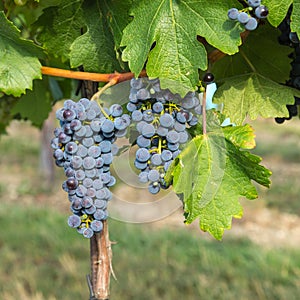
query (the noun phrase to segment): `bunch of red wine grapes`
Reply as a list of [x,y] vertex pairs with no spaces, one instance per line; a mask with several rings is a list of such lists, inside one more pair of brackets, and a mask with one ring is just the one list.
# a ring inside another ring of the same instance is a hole
[[[139,178],[142,183],[149,183],[149,191],[153,194],[158,193],[161,188],[166,189],[168,186],[164,178],[171,163],[179,154],[182,148],[189,139],[187,128],[198,124],[198,117],[201,113],[202,107],[200,101],[202,95],[195,92],[190,92],[183,98],[173,94],[168,90],[161,89],[159,79],[151,80],[147,78],[131,79],[131,87],[128,104],[123,107],[119,104],[114,104],[109,108],[100,107],[97,102],[84,98],[76,102],[69,100],[65,101],[63,107],[56,112],[56,116],[60,123],[60,127],[55,129],[51,145],[56,165],[63,168],[67,178],[61,187],[68,193],[72,214],[68,219],[69,226],[74,228],[85,237],[91,238],[95,232],[100,232],[103,227],[102,221],[108,218],[107,205],[112,196],[110,189],[116,182],[115,177],[111,175],[110,167],[113,161],[113,156],[118,153],[118,148],[114,142],[120,137],[126,136],[129,131],[135,128],[138,133],[136,141],[137,149],[134,165],[140,171]],[[208,83],[214,79],[209,72],[204,78],[204,82]]]

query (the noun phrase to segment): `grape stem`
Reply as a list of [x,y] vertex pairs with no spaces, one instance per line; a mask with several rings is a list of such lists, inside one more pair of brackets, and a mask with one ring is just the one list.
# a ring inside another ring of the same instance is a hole
[[99,91],[94,94],[91,98],[92,101],[97,101],[99,105],[100,109],[104,116],[108,119],[110,119],[109,115],[106,112],[103,108],[100,102],[100,98],[103,93],[110,87],[118,83],[118,80],[116,78],[112,78],[110,81],[101,88],[100,87]]
[[206,89],[203,93],[202,106],[202,119],[203,135],[206,135],[207,131],[206,120]]

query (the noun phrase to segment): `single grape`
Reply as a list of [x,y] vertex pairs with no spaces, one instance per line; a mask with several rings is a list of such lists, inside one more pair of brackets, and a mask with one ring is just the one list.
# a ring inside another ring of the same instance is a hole
[[239,13],[238,9],[234,8],[232,8],[228,10],[227,14],[229,19],[234,20],[236,20],[238,16]]
[[142,120],[143,118],[143,113],[141,111],[137,110],[136,110],[134,111],[133,111],[131,116],[133,121],[136,122],[138,122]]
[[110,153],[106,153],[102,154],[102,158],[105,165],[110,165],[112,163],[113,159],[113,155],[110,151]]
[[90,225],[91,229],[95,232],[100,232],[103,228],[103,223],[99,220],[93,220]]
[[88,188],[92,187],[93,183],[93,180],[91,178],[87,177],[83,180],[83,182],[82,183],[84,187]]
[[90,228],[85,228],[82,233],[82,235],[86,238],[90,238],[94,235],[94,231],[89,227]]
[[137,150],[136,155],[136,159],[140,162],[147,162],[149,160],[151,155],[150,154],[148,149],[144,148],[141,148]]
[[150,147],[151,143],[151,140],[149,138],[145,138],[145,137],[141,135],[139,136],[138,137],[136,141],[137,145],[141,148],[145,148]]
[[171,117],[173,116],[167,113],[166,113],[162,115],[161,115],[159,119],[160,125],[166,128],[168,128],[173,127],[175,122],[173,117]]
[[164,107],[164,105],[160,102],[156,102],[152,105],[152,109],[154,113],[161,113],[163,111]]
[[176,143],[178,142],[180,137],[179,133],[174,130],[170,130],[172,131],[169,131],[166,137],[167,141],[170,143]]
[[245,29],[251,31],[256,29],[258,25],[258,23],[256,19],[252,17],[250,17],[248,21],[245,25]]
[[137,93],[137,99],[145,100],[150,98],[151,96],[150,97],[150,93],[147,89],[143,88],[141,89],[139,89]]
[[88,156],[90,156],[94,158],[98,158],[100,156],[101,152],[101,150],[99,146],[96,146],[95,145],[91,146],[88,150]]
[[114,117],[119,117],[123,114],[123,110],[121,105],[117,104],[113,104],[110,108],[109,111],[110,109],[110,114]]
[[240,23],[244,24],[248,22],[250,17],[249,16],[246,12],[240,12],[238,15],[237,19]]
[[214,80],[214,75],[211,73],[208,73],[204,74],[204,75],[202,79],[204,83],[208,84],[213,82]]
[[260,6],[261,4],[261,0],[249,0],[247,1],[249,6],[254,8]]
[[153,169],[149,171],[148,176],[148,180],[152,182],[156,182],[160,179],[160,175],[158,171],[155,169]]
[[166,162],[167,161],[171,160],[173,156],[172,152],[169,150],[163,150],[161,156],[162,160]]
[[144,126],[143,127],[141,132],[142,134],[145,138],[149,138],[153,136],[154,136],[155,132],[155,127],[151,124],[147,124]]
[[160,190],[160,185],[156,184],[158,185],[150,184],[148,188],[149,192],[152,194],[157,194]]
[[74,110],[70,109],[66,109],[65,111],[64,109],[63,116],[64,120],[69,121],[70,121],[76,118],[76,114]]
[[160,154],[157,153],[155,154],[151,157],[151,163],[156,166],[158,166],[162,164],[162,159]]
[[142,88],[143,84],[142,78],[133,78],[132,80],[131,78],[130,85],[133,89],[137,89],[137,90]]
[[80,169],[81,170],[77,170],[75,173],[75,178],[80,181],[82,181],[85,177],[85,172],[84,171]]
[[83,161],[83,167],[87,170],[93,169],[95,167],[96,163],[94,158],[88,156],[84,158]]
[[64,152],[60,149],[56,149],[53,154],[53,157],[58,160],[62,160],[64,157]]
[[79,216],[75,215],[71,215],[70,217],[69,215],[68,221],[68,225],[73,228],[76,228],[80,226],[81,222],[81,220]]
[[75,190],[78,186],[78,182],[76,178],[72,177],[71,177],[67,179],[66,184],[68,188],[68,189],[73,190]]
[[269,13],[268,8],[266,6],[262,5],[258,6],[255,10],[255,14],[258,18],[262,19],[267,17]]
[[82,206],[82,207],[87,208],[91,207],[93,203],[93,202],[92,198],[86,196],[84,197],[83,197],[81,202]]
[[115,123],[110,120],[106,119],[103,123],[101,129],[104,133],[109,133],[113,132],[114,128],[115,128],[114,124]]
[[108,140],[106,140],[102,141],[99,145],[99,147],[102,153],[107,153],[111,151],[111,147],[112,143]]

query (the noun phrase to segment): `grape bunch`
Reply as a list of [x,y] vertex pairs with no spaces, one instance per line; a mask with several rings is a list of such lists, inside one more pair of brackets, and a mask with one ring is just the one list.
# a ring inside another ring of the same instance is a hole
[[151,80],[147,78],[131,79],[131,87],[129,101],[127,108],[131,115],[132,122],[135,124],[138,135],[136,142],[138,149],[135,154],[134,166],[140,171],[139,176],[140,183],[149,183],[148,189],[150,193],[155,194],[159,192],[161,188],[165,189],[169,187],[164,178],[167,171],[171,163],[179,154],[183,145],[188,141],[189,137],[187,130],[188,127],[198,124],[198,116],[202,111],[202,107],[197,93],[190,92],[183,98],[173,94],[168,90],[161,90],[159,79]]
[[261,0],[248,0],[247,2],[249,7],[246,8],[240,11],[236,8],[233,8],[229,9],[227,14],[229,19],[238,21],[238,22],[244,26],[245,26],[245,29],[251,31],[256,29],[258,25],[258,23],[257,19],[263,19],[267,17],[269,12],[267,7],[263,5],[261,5]]
[[118,148],[114,143],[117,138],[125,136],[130,122],[130,115],[124,114],[121,106],[117,104],[112,105],[109,109],[100,107],[96,102],[83,98],[76,102],[69,100],[65,100],[63,108],[56,111],[56,116],[59,121],[61,126],[54,131],[55,136],[51,142],[56,165],[63,168],[67,178],[61,187],[68,193],[72,214],[68,219],[68,225],[73,228],[77,228],[78,232],[87,238],[91,238],[95,232],[100,232],[103,227],[102,221],[108,218],[107,207],[107,202],[111,199],[112,195],[109,188],[115,184],[116,180],[110,173],[110,166],[113,160],[113,156],[117,154]]

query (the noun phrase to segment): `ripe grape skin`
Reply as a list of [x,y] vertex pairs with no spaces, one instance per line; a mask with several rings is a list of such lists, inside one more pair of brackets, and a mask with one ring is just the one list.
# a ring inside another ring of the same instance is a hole
[[247,1],[249,6],[254,8],[258,6],[260,6],[261,2],[261,0],[249,0]]
[[269,12],[266,6],[261,5],[257,7],[256,7],[255,11],[255,15],[259,18],[262,19],[267,17]]
[[257,20],[255,18],[251,17],[250,18],[246,24],[245,25],[245,29],[251,31],[256,29],[258,24]]
[[148,161],[150,157],[150,153],[149,153],[148,149],[144,148],[141,148],[137,150],[136,155],[136,159],[140,162],[146,162]]
[[229,18],[229,19],[234,20],[236,20],[238,16],[239,12],[238,9],[234,8],[230,8],[232,9],[229,9],[227,14]]
[[243,24],[247,23],[249,20],[249,15],[247,13],[243,12],[239,13],[239,14],[237,18],[238,21]]

